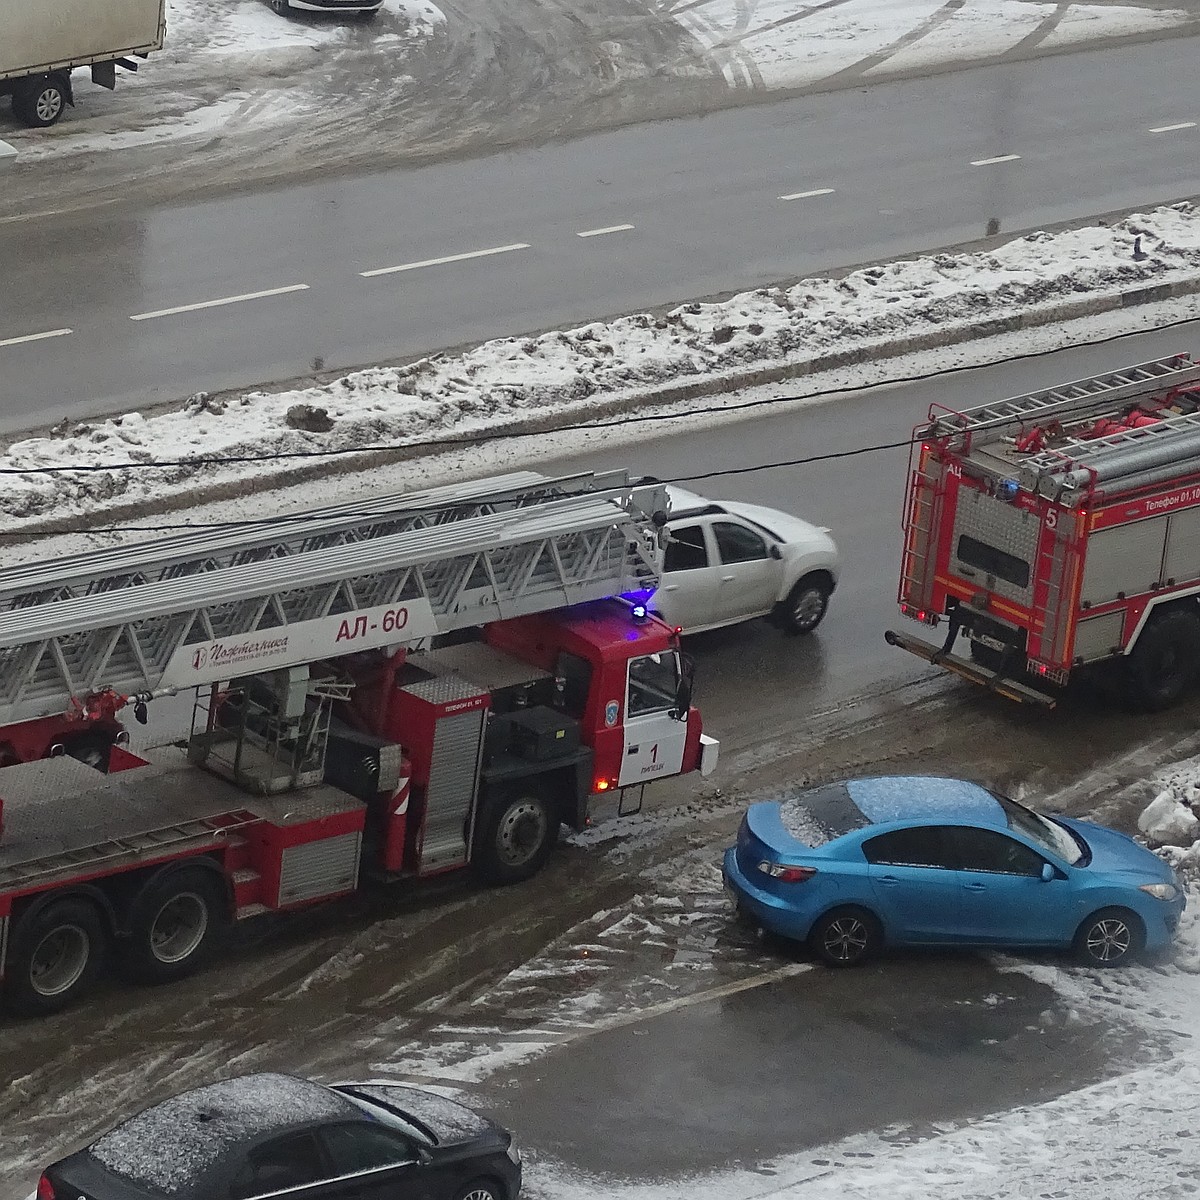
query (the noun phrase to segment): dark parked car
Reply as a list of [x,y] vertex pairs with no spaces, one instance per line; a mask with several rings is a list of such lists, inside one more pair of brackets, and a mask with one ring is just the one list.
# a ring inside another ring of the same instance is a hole
[[37,1187],[37,1200],[148,1200],[157,1196],[183,1200],[244,1200],[264,1196],[330,1200],[516,1200],[521,1188],[521,1158],[510,1134],[492,1121],[440,1095],[398,1085],[346,1084],[327,1086],[285,1075],[265,1073],[240,1077],[187,1091],[135,1115],[86,1148],[46,1168]]
[[1180,882],[1169,864],[1121,833],[1082,820],[1042,815],[1009,798],[966,781],[927,777],[878,777],[827,784],[782,803],[764,802],[751,805],[724,860],[724,881],[741,913],[771,932],[807,943],[818,957],[834,967],[860,963],[885,944],[1003,947],[1072,947],[1088,965],[1112,966],[1169,946],[1186,903]]

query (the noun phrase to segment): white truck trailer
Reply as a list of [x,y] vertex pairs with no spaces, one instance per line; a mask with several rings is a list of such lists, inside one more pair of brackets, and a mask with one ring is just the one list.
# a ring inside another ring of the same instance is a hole
[[137,61],[163,46],[166,25],[165,0],[44,0],[32,4],[22,0],[0,0],[0,95],[11,95],[15,117],[30,127],[46,127],[54,124],[74,101],[70,73],[77,68],[90,67],[93,82],[110,89],[115,87],[117,67],[136,72]]

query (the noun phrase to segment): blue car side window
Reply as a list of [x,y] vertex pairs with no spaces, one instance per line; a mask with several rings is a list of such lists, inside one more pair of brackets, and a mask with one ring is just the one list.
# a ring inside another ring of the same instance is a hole
[[1040,877],[1046,860],[1024,844],[1004,834],[982,829],[960,827],[952,830],[963,870],[1000,874]]
[[954,850],[941,827],[926,826],[895,830],[870,839],[863,843],[863,852],[869,863],[880,864],[929,867],[944,869],[955,869],[956,865]]

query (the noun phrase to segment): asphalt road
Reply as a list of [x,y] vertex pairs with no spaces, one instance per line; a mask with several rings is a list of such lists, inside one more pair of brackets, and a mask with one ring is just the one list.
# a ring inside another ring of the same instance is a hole
[[82,216],[0,217],[0,252],[5,285],[0,303],[0,429],[169,400],[185,395],[424,352],[479,339],[546,328],[1113,210],[1200,193],[1200,100],[1162,81],[1190,78],[1199,39],[1178,39],[994,67],[629,128],[535,150],[269,190],[248,187],[230,198],[158,209],[116,202]]

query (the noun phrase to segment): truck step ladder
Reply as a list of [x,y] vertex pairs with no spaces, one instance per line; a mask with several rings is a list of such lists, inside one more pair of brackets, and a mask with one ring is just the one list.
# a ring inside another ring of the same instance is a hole
[[[47,565],[0,572],[0,652],[0,725],[64,712],[74,700],[108,688],[121,694],[161,694],[181,687],[169,681],[167,667],[213,643],[238,644],[273,639],[287,644],[266,670],[299,665],[315,657],[301,630],[289,640],[288,627],[347,616],[394,605],[427,604],[434,625],[425,636],[656,586],[661,566],[660,533],[653,517],[669,507],[665,484],[631,482],[625,472],[550,478],[527,473],[317,512],[121,550],[106,550]],[[211,680],[253,672],[229,667]]]
[[1108,408],[1117,409],[1172,390],[1200,385],[1200,364],[1183,354],[1148,361],[1134,366],[958,412],[931,406],[929,424],[917,432],[922,440],[961,436],[966,442],[965,449],[970,450],[970,439],[985,433],[989,442],[1024,431],[1043,421],[1079,419]]
[[184,846],[223,842],[233,830],[259,822],[260,818],[247,810],[216,817],[195,819],[118,838],[113,838],[76,849],[59,851],[0,868],[0,889],[11,890],[64,873],[75,875],[115,859],[135,857],[151,861],[166,853],[178,852]]

